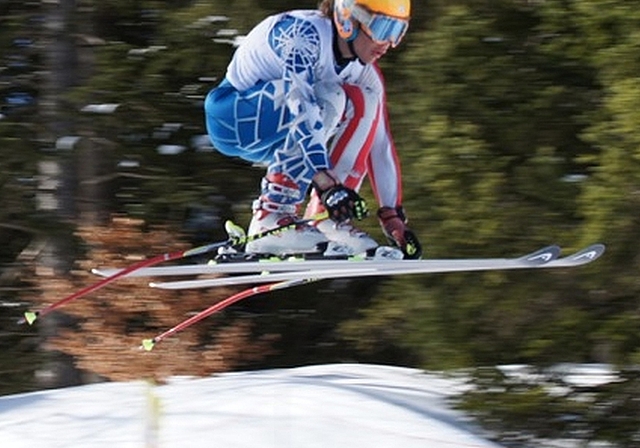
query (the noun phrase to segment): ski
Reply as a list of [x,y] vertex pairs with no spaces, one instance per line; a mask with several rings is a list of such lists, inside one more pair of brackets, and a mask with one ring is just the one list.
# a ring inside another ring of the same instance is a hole
[[[548,246],[523,257],[512,258],[456,259],[398,260],[390,260],[386,259],[378,260],[361,257],[352,257],[348,259],[306,259],[299,257],[281,258],[269,258],[258,261],[234,261],[216,262],[208,264],[194,264],[190,265],[161,267],[142,269],[132,273],[128,276],[145,277],[178,276],[190,276],[212,274],[238,274],[247,273],[303,271],[333,269],[354,269],[358,268],[377,269],[400,269],[409,268],[438,267],[444,269],[453,269],[457,271],[469,269],[476,270],[480,267],[485,266],[500,270],[502,266],[509,266],[525,264],[529,266],[549,262],[557,258],[561,249],[557,246]],[[93,269],[92,272],[101,276],[109,276],[118,273],[119,269]]]
[[[595,244],[566,257],[556,260],[560,250],[556,245],[545,248],[523,257],[510,259],[465,259],[451,260],[443,259],[408,261],[386,261],[375,264],[371,262],[363,262],[356,267],[338,267],[333,264],[332,268],[288,271],[273,273],[265,269],[262,273],[219,278],[166,282],[153,282],[150,286],[163,289],[186,289],[259,283],[307,278],[319,279],[327,279],[392,275],[463,272],[497,270],[543,268],[566,268],[580,266],[594,261],[604,253],[605,247],[600,244]],[[365,263],[372,263],[371,267]]]
[[560,249],[556,246],[545,248],[523,257],[510,259],[447,259],[392,261],[364,261],[341,266],[336,262],[325,264],[323,268],[315,268],[303,270],[269,270],[273,267],[282,266],[278,264],[267,266],[262,265],[262,272],[245,275],[208,279],[201,279],[167,282],[150,282],[151,287],[163,289],[189,289],[271,282],[306,278],[323,279],[393,275],[464,272],[496,270],[528,269],[535,268],[566,268],[580,266],[594,261],[604,253],[605,247],[599,243],[588,247],[561,259],[556,259]]

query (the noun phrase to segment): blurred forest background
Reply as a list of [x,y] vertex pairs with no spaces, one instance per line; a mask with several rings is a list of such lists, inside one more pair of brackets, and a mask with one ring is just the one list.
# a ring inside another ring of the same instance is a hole
[[[442,370],[522,363],[542,368],[560,363],[602,363],[615,366],[624,380],[588,393],[559,401],[537,387],[515,387],[494,371],[478,370],[480,384],[499,384],[504,393],[475,396],[462,403],[494,427],[497,439],[515,446],[532,437],[569,437],[640,446],[640,330],[639,238],[640,234],[640,11],[633,2],[618,0],[413,0],[412,26],[404,42],[380,62],[386,78],[392,127],[403,166],[405,209],[430,258],[514,256],[554,243],[569,252],[596,241],[608,245],[604,258],[587,267],[570,270],[478,273],[335,281],[252,299],[208,320],[143,356],[135,345],[227,295],[231,290],[173,294],[148,290],[141,281],[127,280],[87,297],[29,329],[14,325],[24,309],[49,303],[94,282],[87,269],[99,265],[124,266],[148,256],[223,239],[226,218],[245,225],[263,171],[215,153],[205,137],[202,106],[205,95],[222,77],[239,39],[266,15],[287,9],[316,7],[316,1],[238,0],[106,0],[4,1],[0,1],[0,204],[0,394],[104,379],[163,378],[172,374],[207,374],[232,369],[343,361],[373,362]],[[362,225],[382,242],[375,218]]]

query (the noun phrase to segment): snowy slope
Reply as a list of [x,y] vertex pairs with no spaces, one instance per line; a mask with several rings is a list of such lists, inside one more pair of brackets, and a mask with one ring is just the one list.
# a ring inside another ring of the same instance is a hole
[[[123,383],[105,383],[80,387],[0,397],[0,448],[40,447],[89,448],[107,447],[164,448],[182,447],[267,448],[345,447],[356,448],[412,448],[497,447],[470,432],[461,415],[447,407],[446,400],[459,386],[456,382],[413,369],[355,364],[336,364],[298,368],[225,374],[203,379],[175,378],[166,385],[151,388],[143,382]],[[160,403],[159,417],[154,410],[154,398]]]

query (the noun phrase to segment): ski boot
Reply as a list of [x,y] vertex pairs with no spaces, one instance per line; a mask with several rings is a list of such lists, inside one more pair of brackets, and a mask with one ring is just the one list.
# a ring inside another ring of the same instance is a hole
[[[349,221],[338,223],[330,219],[323,219],[318,221],[314,224],[315,228],[322,232],[328,240],[335,242],[346,247],[348,251],[348,255],[357,255],[374,253],[379,244],[365,232],[357,228]],[[323,213],[324,208],[320,200],[314,190],[306,210],[305,217],[318,216]]]
[[[317,229],[308,223],[300,220],[297,216],[296,212],[303,196],[300,192],[298,185],[282,173],[269,173],[262,181],[261,188],[262,194],[253,204],[253,216],[248,229],[249,240],[244,250],[248,253],[282,256],[294,254],[322,253],[326,247],[329,240]],[[282,229],[254,239],[250,239],[252,235],[258,235],[274,229]]]

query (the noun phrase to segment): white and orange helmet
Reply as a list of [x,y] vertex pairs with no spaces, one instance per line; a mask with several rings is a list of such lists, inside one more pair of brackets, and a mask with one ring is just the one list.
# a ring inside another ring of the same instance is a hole
[[335,0],[334,9],[334,19],[339,35],[346,40],[354,40],[359,30],[353,20],[358,22],[365,33],[376,42],[388,42],[394,47],[399,44],[408,29],[411,9],[410,0]]

